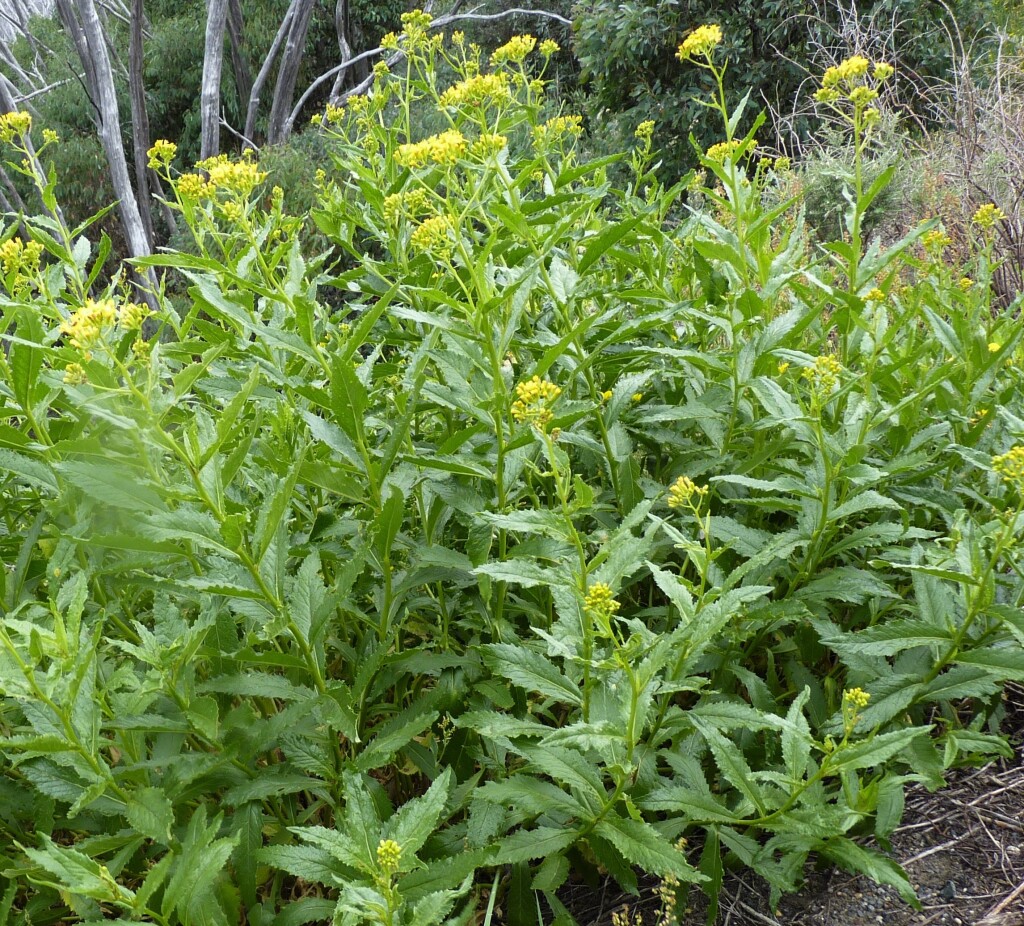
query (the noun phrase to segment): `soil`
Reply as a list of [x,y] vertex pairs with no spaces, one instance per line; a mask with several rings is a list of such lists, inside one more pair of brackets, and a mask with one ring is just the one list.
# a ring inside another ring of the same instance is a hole
[[[902,864],[917,892],[923,909],[915,911],[892,890],[839,870],[809,871],[802,891],[783,898],[776,912],[769,909],[767,888],[749,873],[734,875],[724,887],[716,926],[941,926],[1024,926],[1024,691],[1015,690],[1007,726],[1016,756],[981,768],[966,768],[950,772],[947,787],[932,794],[922,788],[908,789],[905,815],[892,840],[892,857]],[[624,895],[611,883],[602,890],[569,888],[565,901],[579,923],[593,926],[659,926],[660,901],[655,883],[644,884],[640,897]],[[694,896],[693,907],[679,916],[678,926],[703,926],[706,920],[701,897]]]

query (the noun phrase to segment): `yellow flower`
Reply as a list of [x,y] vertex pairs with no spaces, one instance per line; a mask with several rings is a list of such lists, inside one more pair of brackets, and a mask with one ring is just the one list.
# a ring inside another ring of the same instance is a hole
[[601,399],[606,402],[611,400],[613,394],[612,390],[607,390],[601,393]]
[[[720,142],[713,145],[706,151],[705,156],[708,160],[724,164],[727,160],[732,161],[743,142],[737,138],[730,141]],[[753,140],[749,151],[752,152],[757,139]]]
[[649,141],[653,136],[655,125],[654,120],[645,120],[638,125],[634,133],[635,137],[643,141]]
[[586,611],[605,618],[609,618],[618,612],[621,604],[616,600],[613,589],[607,583],[597,582],[589,587],[584,599],[584,606]]
[[512,416],[517,422],[532,424],[543,429],[550,423],[553,417],[550,407],[561,394],[561,388],[550,381],[535,375],[529,380],[518,383],[515,389],[517,398],[511,407]]
[[973,287],[974,283],[973,279],[968,276],[962,276],[959,281],[959,286],[962,291],[967,292]]
[[118,309],[113,299],[107,299],[96,301],[90,298],[86,302],[61,324],[60,331],[69,337],[70,344],[75,348],[85,352],[104,336],[105,331],[113,327],[118,319]]
[[842,371],[842,367],[838,360],[832,355],[823,355],[816,358],[812,366],[804,368],[801,374],[802,378],[807,379],[820,394],[829,394],[839,381],[839,376]]
[[398,871],[400,864],[402,853],[401,846],[394,840],[390,839],[380,840],[376,853],[378,864],[383,871],[388,874],[392,874]]
[[177,145],[170,141],[162,139],[156,141],[152,147],[147,152],[149,168],[155,170],[166,167],[173,161],[177,151]]
[[126,302],[118,310],[118,324],[125,330],[135,330],[140,329],[144,320],[151,314],[147,307],[131,302]]
[[506,102],[511,98],[507,74],[501,72],[493,74],[474,75],[455,84],[444,91],[440,98],[441,105],[446,107],[469,106],[476,106]]
[[60,138],[57,132],[51,129],[44,129],[42,133],[44,143],[46,144],[59,142]]
[[382,49],[390,51],[397,50],[399,46],[398,37],[394,32],[390,32],[385,34],[380,41],[380,45]]
[[201,175],[194,173],[188,173],[179,177],[176,184],[177,193],[184,199],[199,200],[207,198],[212,194],[212,190],[207,182]]
[[248,197],[256,187],[265,180],[268,174],[259,170],[258,165],[248,158],[232,162],[225,153],[200,162],[195,166],[207,172],[207,182],[208,196],[220,191],[224,191],[243,198]]
[[843,698],[844,703],[858,709],[862,709],[866,707],[870,700],[870,694],[859,687],[844,691]]
[[777,366],[777,372],[779,376],[784,375],[788,370],[791,364],[787,361],[782,361]]
[[521,63],[536,47],[537,39],[531,35],[518,35],[513,37],[504,45],[495,50],[492,54],[490,60],[492,66],[508,63]]
[[447,216],[436,215],[426,219],[413,231],[410,237],[410,244],[419,250],[433,252],[443,255],[449,251],[451,246],[450,233],[452,229],[451,223]]
[[81,385],[87,382],[87,377],[85,369],[81,364],[74,362],[66,365],[63,380],[64,384],[77,385]]
[[423,46],[428,42],[427,33],[433,21],[432,16],[420,9],[402,14],[401,19],[403,27],[403,34],[409,47],[415,49]]
[[575,138],[582,134],[582,117],[578,115],[564,115],[550,119],[542,125],[534,127],[533,132],[535,144],[541,148],[547,147],[567,136]]
[[878,98],[878,91],[865,85],[861,85],[856,87],[849,93],[849,100],[858,106],[863,106],[873,101]]
[[876,80],[880,81],[884,81],[891,77],[895,72],[895,68],[890,64],[886,62],[879,62],[874,65],[873,75]]
[[868,291],[865,297],[866,301],[876,302],[880,303],[885,301],[886,297],[883,291],[876,287]]
[[430,211],[429,196],[425,189],[418,188],[413,190],[391,194],[384,199],[382,211],[385,220],[394,225],[402,218],[416,219]]
[[378,61],[373,68],[373,73],[375,77],[382,78],[390,74],[390,69],[387,63],[383,61]]
[[844,84],[849,84],[865,76],[870,66],[870,62],[864,56],[856,55],[843,61],[838,65],[830,67],[826,70],[822,78],[822,87],[832,89]]
[[470,150],[472,154],[483,159],[496,155],[502,151],[507,145],[507,136],[496,134],[482,134],[473,144]]
[[680,61],[692,61],[694,57],[702,57],[709,60],[712,52],[723,40],[723,35],[720,26],[714,24],[698,26],[685,38],[678,48],[676,56]]
[[992,469],[1002,477],[1004,481],[1024,486],[1024,445],[1016,445],[1004,454],[993,457],[992,462]]
[[33,241],[25,242],[19,237],[14,237],[0,245],[0,265],[2,265],[4,276],[8,277],[14,274],[19,278],[26,276],[34,276],[38,271],[43,250],[43,244]]
[[922,238],[922,242],[926,250],[931,253],[938,255],[947,247],[952,243],[951,239],[942,229],[934,229],[925,234]]
[[394,157],[398,164],[415,169],[421,168],[431,163],[447,166],[453,165],[466,153],[467,145],[465,137],[457,130],[448,130],[438,135],[432,136],[419,142],[400,145]]
[[709,490],[707,485],[698,485],[689,477],[684,475],[677,478],[669,489],[667,503],[670,508],[674,509],[699,507],[700,502],[707,494]]
[[31,114],[26,111],[14,111],[0,115],[0,140],[11,144],[14,140],[28,134],[31,128],[32,120]]
[[1007,218],[1006,214],[993,203],[989,203],[981,206],[976,210],[973,216],[972,221],[982,229],[986,231],[992,229],[997,222],[1003,221]]
[[1001,350],[1002,345],[998,342],[990,342],[987,346],[988,351],[991,353],[995,353]]
[[640,403],[643,399],[643,394],[639,392],[633,394],[631,398],[634,403]]
[[542,55],[547,59],[561,50],[559,44],[553,40],[548,39],[541,42],[539,48]]

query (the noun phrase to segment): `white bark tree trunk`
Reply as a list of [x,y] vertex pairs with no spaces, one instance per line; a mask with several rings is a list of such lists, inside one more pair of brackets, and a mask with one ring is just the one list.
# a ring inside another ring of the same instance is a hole
[[207,0],[208,11],[205,38],[202,82],[200,98],[201,106],[201,158],[205,159],[219,154],[220,117],[220,89],[224,50],[224,36],[227,17],[228,0]]
[[276,143],[287,137],[287,124],[294,96],[298,73],[305,47],[305,42],[314,5],[314,0],[293,0],[294,13],[289,30],[286,44],[278,71],[277,80],[268,124],[267,139],[268,144]]

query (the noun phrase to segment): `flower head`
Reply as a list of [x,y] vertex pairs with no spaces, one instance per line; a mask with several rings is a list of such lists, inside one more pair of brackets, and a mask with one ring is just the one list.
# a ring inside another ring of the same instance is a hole
[[460,131],[452,129],[418,142],[400,145],[395,154],[395,159],[400,165],[415,169],[421,168],[429,164],[448,166],[454,165],[467,151],[467,141]]
[[709,60],[713,51],[723,40],[722,29],[716,24],[698,26],[685,38],[678,48],[676,56],[680,61],[691,61],[696,57],[702,57]]
[[508,42],[501,46],[492,53],[490,60],[492,66],[508,63],[520,63],[536,48],[537,40],[533,35],[518,35],[512,37]]
[[561,389],[551,381],[535,376],[529,380],[521,382],[515,388],[517,398],[511,407],[512,416],[517,422],[531,424],[543,430],[551,422],[553,415],[550,407],[561,394]]
[[90,298],[61,324],[61,332],[69,337],[70,344],[75,348],[87,354],[90,350],[118,320],[118,309],[113,299],[105,299],[97,301]]
[[477,74],[460,81],[443,92],[440,98],[441,105],[447,107],[493,105],[508,101],[511,97],[507,73],[502,72],[487,74]]
[[822,395],[828,395],[838,383],[842,368],[841,364],[835,356],[829,354],[817,357],[812,365],[803,369],[801,376],[810,382],[815,391]]
[[669,490],[667,502],[668,506],[674,509],[699,507],[701,500],[708,494],[708,485],[697,485],[690,477],[684,475],[677,478]]
[[1007,217],[1005,213],[993,203],[988,203],[979,207],[974,214],[972,220],[978,227],[985,231],[991,230],[997,222],[1005,221]]
[[1024,487],[1024,445],[1016,445],[1008,451],[992,458],[992,469],[1002,477],[1004,481]]
[[31,129],[32,121],[31,114],[26,111],[13,111],[0,115],[0,141],[11,143],[17,138],[27,135]]
[[173,160],[177,151],[177,145],[170,141],[162,139],[156,141],[152,147],[147,151],[148,161],[148,165],[150,169],[157,170],[161,168],[166,168]]
[[638,125],[633,136],[642,141],[650,141],[653,136],[655,124],[654,120],[645,120]]
[[377,848],[376,855],[378,864],[383,871],[387,874],[393,874],[398,871],[400,865],[402,854],[401,846],[394,839],[382,839]]
[[561,50],[559,44],[553,40],[547,39],[540,43],[539,50],[542,55],[547,59]]

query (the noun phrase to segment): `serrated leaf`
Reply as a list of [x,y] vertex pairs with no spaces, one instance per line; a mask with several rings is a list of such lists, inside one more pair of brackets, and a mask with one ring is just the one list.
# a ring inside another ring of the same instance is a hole
[[127,807],[127,818],[131,826],[142,835],[164,845],[169,845],[174,818],[173,806],[170,800],[159,788],[148,787],[137,790],[131,794]]
[[563,675],[560,669],[542,655],[522,645],[504,644],[491,644],[480,647],[484,662],[490,669],[506,678],[515,685],[576,706],[582,705],[582,699],[577,685]]
[[672,845],[651,826],[641,821],[610,815],[597,823],[595,831],[615,847],[627,862],[638,866],[648,873],[664,877],[671,875],[685,882],[695,883],[705,880],[703,876],[687,862],[682,852]]

